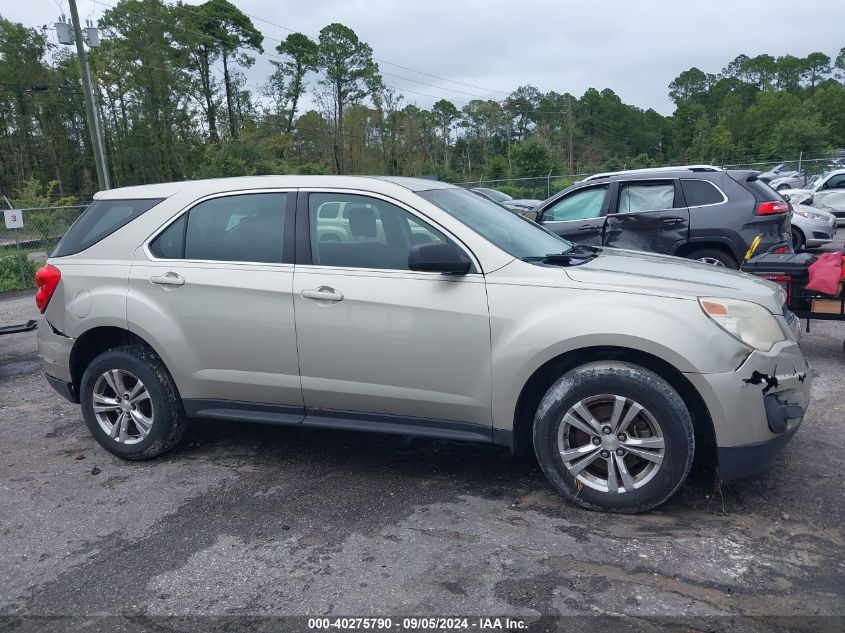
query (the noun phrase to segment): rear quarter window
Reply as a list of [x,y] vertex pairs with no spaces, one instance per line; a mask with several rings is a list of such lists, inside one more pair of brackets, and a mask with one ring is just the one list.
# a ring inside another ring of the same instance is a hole
[[97,200],[92,203],[75,222],[61,240],[52,254],[52,257],[61,257],[75,254],[84,251],[113,233],[161,202],[163,198],[150,199]]
[[753,180],[740,183],[743,187],[750,191],[758,202],[766,202],[782,200],[782,197],[777,192],[764,182],[759,180]]
[[697,179],[682,179],[681,184],[686,202],[689,207],[704,206],[723,203],[725,199],[721,192],[711,183],[708,181]]

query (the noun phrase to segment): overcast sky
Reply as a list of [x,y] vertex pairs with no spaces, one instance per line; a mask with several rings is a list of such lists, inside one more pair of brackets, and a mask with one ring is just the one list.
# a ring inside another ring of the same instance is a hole
[[[674,110],[666,87],[680,72],[693,66],[716,74],[739,53],[803,56],[817,50],[834,57],[845,44],[845,17],[842,0],[813,0],[803,3],[769,0],[678,2],[650,0],[594,0],[585,2],[516,0],[231,0],[244,12],[280,26],[252,19],[265,36],[264,50],[273,54],[277,40],[284,39],[291,29],[315,37],[325,24],[341,21],[372,46],[386,83],[406,94],[406,100],[427,108],[438,98],[450,99],[459,107],[472,98],[502,99],[519,85],[532,84],[544,91],[570,92],[579,96],[589,87],[612,89],[627,103],[669,114]],[[67,0],[4,0],[0,15],[33,27],[55,22],[61,6],[67,14]],[[81,18],[97,19],[116,0],[77,0]],[[247,73],[249,83],[262,83],[271,70],[265,55]]]

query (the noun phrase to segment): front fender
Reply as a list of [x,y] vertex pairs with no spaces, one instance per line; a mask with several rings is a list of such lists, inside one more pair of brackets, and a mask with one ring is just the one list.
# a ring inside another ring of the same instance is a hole
[[577,288],[500,285],[488,284],[491,319],[491,343],[493,375],[493,428],[510,430],[513,423],[513,411],[521,390],[533,373],[549,361],[564,354],[591,347],[616,347],[638,351],[661,358],[683,373],[708,373],[735,370],[748,354],[748,350],[729,336],[704,315],[695,299],[659,297],[634,293],[593,290]]

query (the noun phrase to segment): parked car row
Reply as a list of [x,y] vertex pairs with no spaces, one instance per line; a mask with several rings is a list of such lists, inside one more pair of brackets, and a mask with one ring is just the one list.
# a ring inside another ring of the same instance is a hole
[[738,268],[755,237],[762,235],[759,251],[781,248],[786,249],[791,238],[789,205],[776,193],[758,179],[754,171],[730,171],[707,165],[636,170],[598,174],[576,183],[522,214],[572,242],[594,246],[609,246],[679,256],[733,269]]
[[[837,231],[837,217],[845,217],[845,169],[826,172],[809,183],[806,189],[782,189],[777,193],[770,185],[795,176],[781,176],[767,184],[757,172],[746,170],[728,170],[706,165],[635,170],[594,175],[531,207],[511,204],[509,208],[573,242],[676,255],[734,269],[738,268],[754,239],[762,236],[757,252],[787,250],[790,244],[795,251],[822,246],[833,241]],[[503,193],[486,189],[473,191],[491,200]],[[785,165],[775,167],[769,176],[786,173]]]

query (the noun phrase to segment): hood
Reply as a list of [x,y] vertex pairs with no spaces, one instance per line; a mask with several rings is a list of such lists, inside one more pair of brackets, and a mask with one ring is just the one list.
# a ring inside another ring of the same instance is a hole
[[789,196],[788,201],[794,204],[802,204],[807,202],[807,200],[811,199],[813,195],[813,191],[807,189],[795,188],[783,190],[778,192],[783,197]]
[[719,297],[746,300],[762,305],[774,314],[782,314],[783,296],[777,285],[752,275],[682,258],[620,249],[605,248],[599,256],[584,264],[562,268],[573,281],[629,292],[648,293],[688,297]]

